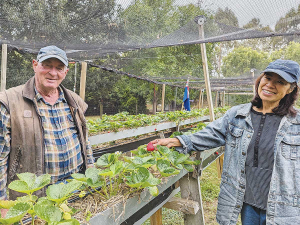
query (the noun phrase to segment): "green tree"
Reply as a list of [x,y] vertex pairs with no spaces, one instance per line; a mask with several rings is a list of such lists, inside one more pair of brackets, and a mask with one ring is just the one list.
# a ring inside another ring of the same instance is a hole
[[[230,42],[222,42],[216,43],[214,48],[213,50],[212,57],[213,63],[212,63],[215,74],[219,78],[221,74],[221,67],[223,58],[227,53],[229,51],[236,45],[236,41],[232,41]],[[235,28],[239,27],[239,23],[237,17],[232,10],[227,7],[224,10],[220,8],[218,8],[214,16],[214,20],[219,23],[221,23],[233,27],[231,28]],[[227,27],[222,29],[226,29],[225,32],[229,32],[228,31],[227,29],[231,29]]]
[[283,59],[292,60],[297,62],[300,63],[300,43],[294,42],[290,42],[287,46],[280,49],[272,52],[271,54],[271,58],[272,60],[281,59],[279,58]]
[[[32,47],[43,46],[50,44],[54,44],[65,47],[66,46],[84,45],[99,42],[104,43],[113,39],[113,42],[119,38],[118,32],[123,29],[111,26],[115,21],[115,14],[118,9],[114,0],[109,1],[101,0],[88,0],[90,1],[74,0],[70,1],[64,0],[46,0],[42,1],[26,0],[25,1],[18,0],[14,1],[1,1],[0,6],[1,24],[0,28],[1,36],[9,40],[13,43],[22,43]],[[108,29],[110,31],[108,36],[107,33]]]
[[[277,22],[275,26],[275,31],[278,32],[287,33],[299,30],[298,25],[300,22],[300,5],[299,3],[297,10],[296,8],[292,8],[287,12],[285,16],[280,18]],[[286,44],[287,44],[292,41],[296,41],[296,42],[300,40],[298,36],[288,36],[284,37],[279,37],[273,38],[272,42],[274,46],[280,48],[286,46]]]
[[224,77],[240,76],[246,73],[249,73],[250,69],[254,68],[258,70],[262,70],[267,66],[270,61],[268,54],[266,52],[253,50],[253,49],[249,47],[245,47],[241,46],[241,47],[236,48],[225,57],[224,57],[223,61],[222,70]]
[[232,10],[227,7],[224,10],[220,8],[218,8],[214,17],[215,21],[221,23],[232,26],[237,27],[239,27],[238,19]]

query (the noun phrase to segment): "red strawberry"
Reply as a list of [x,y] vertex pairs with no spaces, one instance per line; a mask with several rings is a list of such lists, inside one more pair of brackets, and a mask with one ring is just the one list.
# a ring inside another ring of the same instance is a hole
[[154,147],[152,143],[150,141],[147,145],[147,151],[154,151],[155,148]]

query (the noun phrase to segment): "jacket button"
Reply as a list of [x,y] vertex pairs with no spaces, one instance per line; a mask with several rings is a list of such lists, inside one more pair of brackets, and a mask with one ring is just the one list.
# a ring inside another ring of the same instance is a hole
[[244,170],[241,170],[242,175],[244,172]]
[[249,134],[246,136],[249,138],[252,136]]
[[23,167],[23,165],[21,164],[19,166],[21,170]]
[[238,205],[235,207],[239,208],[242,206]]
[[247,154],[244,152],[242,152],[242,155],[245,156]]

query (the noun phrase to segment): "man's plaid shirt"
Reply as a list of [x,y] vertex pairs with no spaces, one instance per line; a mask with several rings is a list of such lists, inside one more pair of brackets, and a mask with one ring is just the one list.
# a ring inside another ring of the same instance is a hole
[[[46,102],[40,94],[36,91],[35,102],[41,116],[44,134],[45,156],[45,172],[52,176],[52,183],[70,176],[71,174],[79,171],[84,161],[78,136],[78,132],[69,107],[61,89],[59,98],[53,106]],[[8,157],[10,150],[10,116],[5,107],[1,103],[0,112],[0,199],[6,198],[7,172],[7,167]],[[94,160],[91,147],[89,141],[87,141],[87,155],[88,165],[93,166]]]

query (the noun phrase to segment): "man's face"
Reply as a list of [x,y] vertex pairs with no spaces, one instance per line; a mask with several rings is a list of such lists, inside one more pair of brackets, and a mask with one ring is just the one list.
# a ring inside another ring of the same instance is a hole
[[51,58],[49,59],[42,61],[44,62],[39,62],[35,60],[33,60],[33,67],[35,74],[35,81],[37,89],[46,93],[56,90],[63,80],[64,80],[67,73],[69,69],[59,60],[55,58]]

